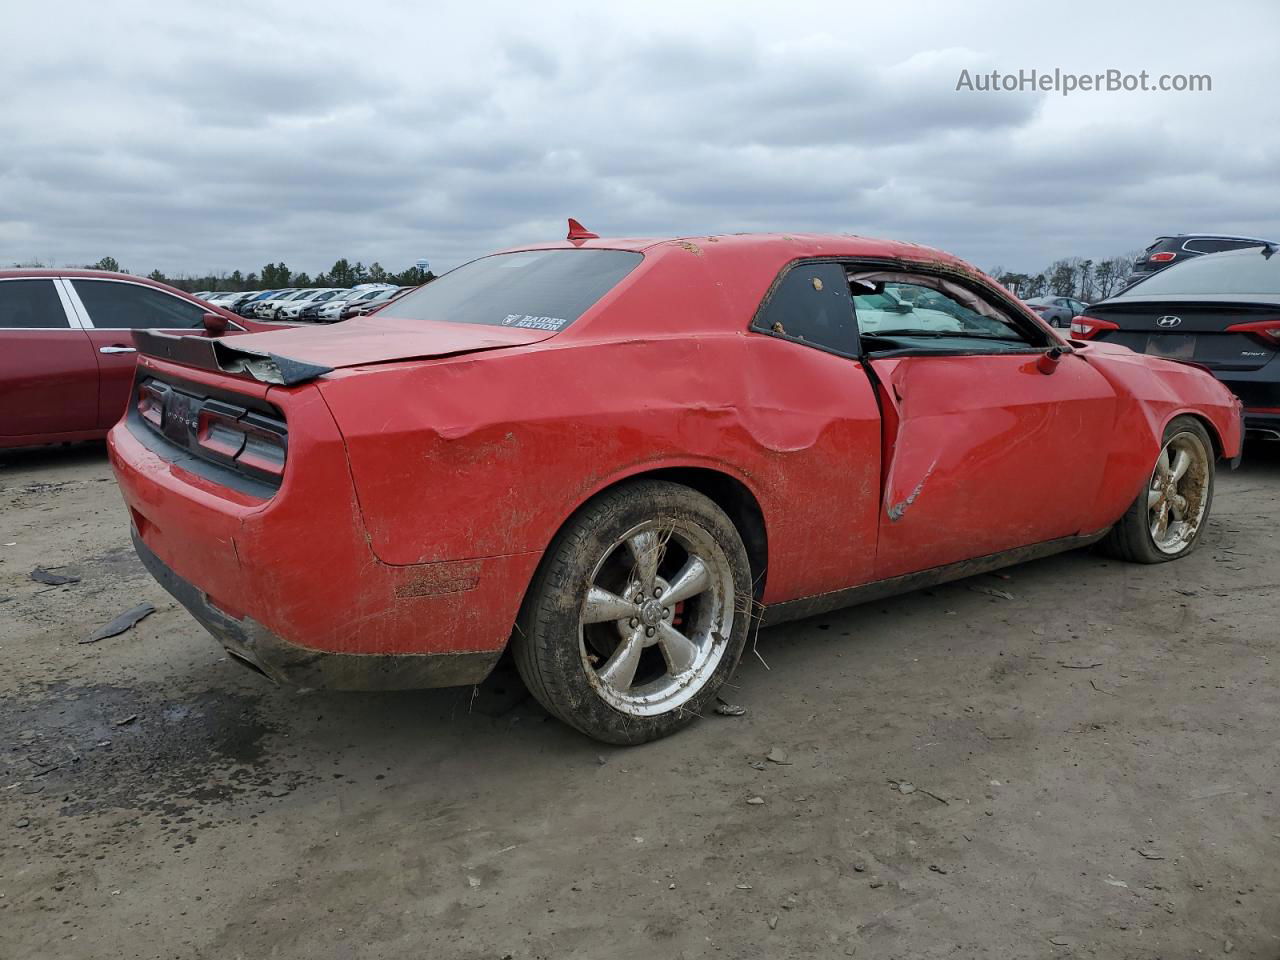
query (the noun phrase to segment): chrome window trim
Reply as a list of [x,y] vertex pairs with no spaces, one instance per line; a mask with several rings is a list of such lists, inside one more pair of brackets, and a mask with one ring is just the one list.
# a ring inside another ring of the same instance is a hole
[[58,294],[68,325],[64,327],[0,327],[0,332],[8,330],[39,331],[57,331],[78,330],[82,329],[78,317],[70,306],[59,282],[59,277],[35,276],[33,277],[8,277],[0,278],[0,282],[21,281],[47,281],[53,284],[55,290]]
[[[119,331],[131,331],[145,328],[124,327],[120,328],[96,326],[89,312],[74,287],[73,281],[80,280],[89,282],[116,283],[151,290],[193,306],[201,306],[183,298],[175,296],[167,291],[150,285],[128,280],[106,277],[68,277],[60,278],[65,285],[68,294],[79,313],[85,329]],[[246,328],[229,319],[227,325],[241,332],[247,332]],[[154,329],[198,329],[194,327],[168,327]]]

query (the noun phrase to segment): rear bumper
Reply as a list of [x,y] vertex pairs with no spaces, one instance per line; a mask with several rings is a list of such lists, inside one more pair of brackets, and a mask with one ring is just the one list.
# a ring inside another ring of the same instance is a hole
[[317,650],[288,642],[247,615],[237,620],[212,605],[203,592],[163,563],[134,529],[131,534],[136,552],[148,572],[236,659],[278,683],[299,688],[374,691],[467,685],[483,681],[498,660],[502,651],[431,654],[359,654]]
[[[384,563],[374,556],[357,506],[344,444],[327,408],[313,387],[275,391],[289,422],[288,462],[280,489],[264,495],[234,489],[214,476],[200,473],[189,457],[171,456],[162,444],[145,444],[124,421],[110,431],[107,450],[129,513],[139,554],[151,572],[231,652],[276,680],[301,686],[352,689],[410,688],[471,683],[483,677],[504,649],[539,554],[525,553],[402,565]],[[184,368],[183,376],[211,384],[227,380],[206,372]],[[163,365],[144,357],[157,371],[171,375]]]

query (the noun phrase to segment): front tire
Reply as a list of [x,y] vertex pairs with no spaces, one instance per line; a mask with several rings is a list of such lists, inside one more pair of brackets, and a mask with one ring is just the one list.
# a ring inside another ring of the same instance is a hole
[[568,521],[543,558],[519,617],[512,647],[516,665],[531,694],[553,715],[596,740],[618,744],[638,744],[669,735],[700,717],[741,658],[748,630],[752,581],[745,549],[733,522],[713,501],[688,487],[664,481],[642,480],[599,494]]
[[1191,416],[1180,416],[1171,421],[1163,434],[1161,450],[1147,484],[1134,502],[1099,545],[1103,551],[1120,559],[1140,563],[1161,563],[1186,556],[1197,546],[1209,517],[1213,494],[1215,465],[1213,443],[1203,424]]

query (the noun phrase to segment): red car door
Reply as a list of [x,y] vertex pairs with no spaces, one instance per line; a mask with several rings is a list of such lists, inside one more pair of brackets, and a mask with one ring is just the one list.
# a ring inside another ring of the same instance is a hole
[[[875,577],[887,578],[1081,533],[1085,512],[1100,485],[1114,421],[1115,393],[1107,380],[1078,355],[1064,354],[1056,364],[1043,362],[1043,346],[1021,321],[1000,320],[988,304],[978,313],[971,298],[954,299],[922,309],[868,303],[871,297],[854,295],[855,308],[872,369],[880,382],[886,451]],[[889,294],[910,294],[907,284],[890,285]]]
[[48,277],[18,278],[0,278],[0,446],[74,439],[76,434],[95,431],[98,417],[98,369],[87,333],[79,328],[78,318],[64,308],[55,280]]
[[91,340],[99,371],[98,426],[105,429],[117,422],[125,411],[131,391],[136,362],[133,334],[134,329],[162,328],[172,333],[203,333],[203,314],[209,311],[207,307],[146,284],[116,279],[75,277],[64,280],[70,296],[85,322],[87,336]]

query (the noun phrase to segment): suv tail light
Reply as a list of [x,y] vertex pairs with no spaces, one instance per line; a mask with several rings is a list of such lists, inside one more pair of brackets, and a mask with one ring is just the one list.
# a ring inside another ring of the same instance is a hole
[[1274,349],[1280,347],[1280,318],[1268,320],[1245,322],[1231,325],[1226,328],[1226,332],[1246,334]]
[[1173,252],[1161,252],[1153,254],[1148,257],[1148,262],[1159,263],[1164,263],[1169,262],[1175,259],[1177,254]]
[[1091,340],[1102,332],[1112,330],[1119,330],[1119,325],[1113,322],[1084,315],[1078,315],[1072,319],[1070,326],[1070,332],[1081,340]]

